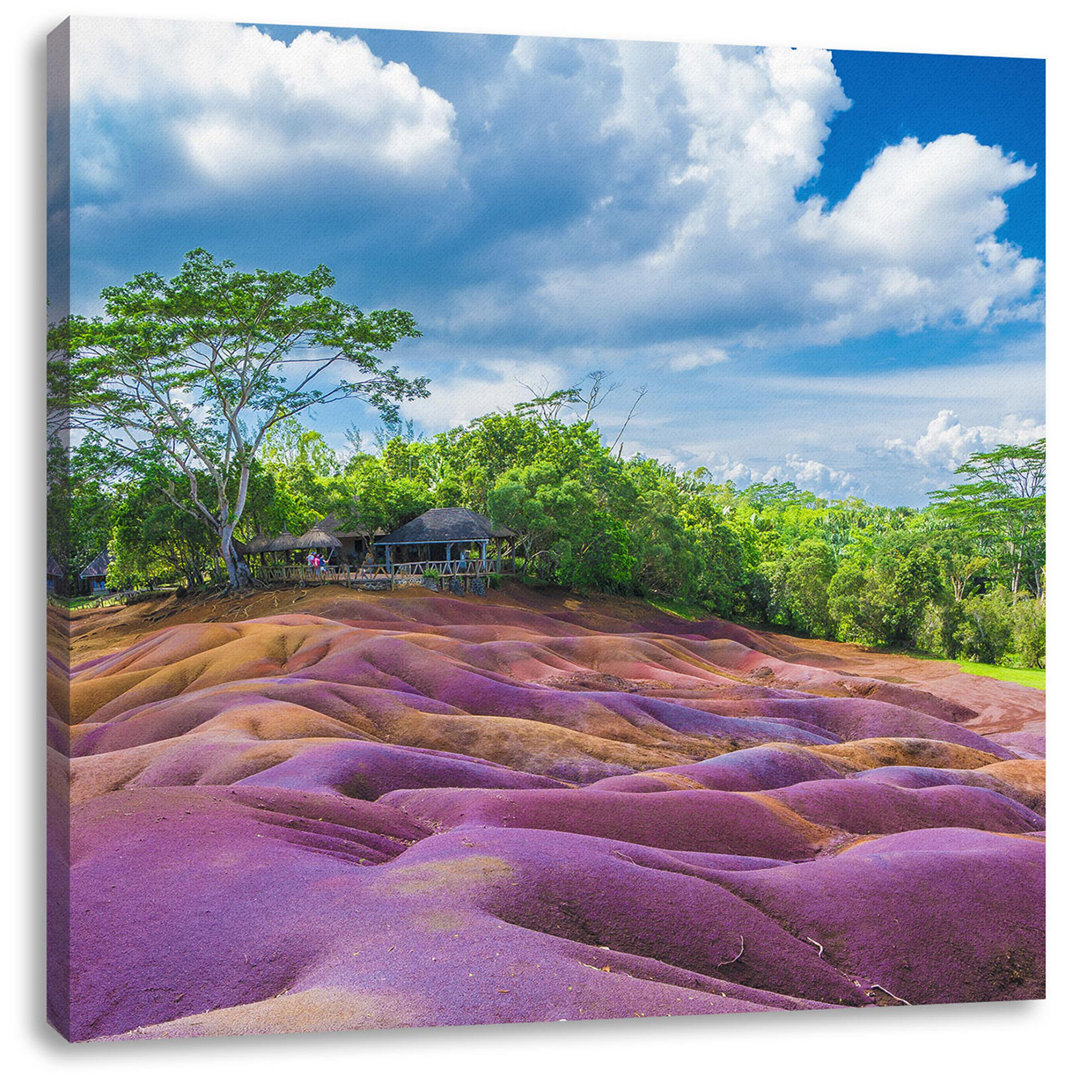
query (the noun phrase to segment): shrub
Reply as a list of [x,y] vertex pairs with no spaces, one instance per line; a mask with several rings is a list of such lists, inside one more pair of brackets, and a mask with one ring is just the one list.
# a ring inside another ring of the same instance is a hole
[[1046,620],[1045,599],[1022,598],[1017,601],[1013,610],[1013,644],[1021,665],[1028,668],[1045,667],[1046,629]]
[[1013,625],[1014,613],[1011,593],[1003,586],[999,585],[988,593],[962,600],[963,620],[958,636],[960,651],[965,659],[988,664],[999,664],[1009,651],[1013,640]]
[[952,659],[958,655],[959,648],[957,639],[962,624],[963,614],[961,605],[950,597],[928,603],[923,610],[914,635],[914,644],[919,650]]

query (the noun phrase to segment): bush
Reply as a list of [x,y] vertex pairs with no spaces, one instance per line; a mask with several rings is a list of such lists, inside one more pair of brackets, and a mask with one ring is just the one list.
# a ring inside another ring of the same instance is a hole
[[957,657],[959,649],[957,638],[962,624],[963,615],[961,604],[949,597],[928,603],[924,609],[915,631],[914,642],[917,649],[934,655],[947,657],[952,659]]
[[971,597],[962,601],[963,621],[958,634],[958,642],[962,656],[966,659],[986,664],[999,664],[1010,650],[1013,642],[1013,621],[1014,617],[1012,596],[1004,586],[999,585],[984,595]]
[[1013,610],[1013,643],[1021,666],[1031,668],[1045,668],[1046,628],[1045,599],[1024,598],[1017,601]]

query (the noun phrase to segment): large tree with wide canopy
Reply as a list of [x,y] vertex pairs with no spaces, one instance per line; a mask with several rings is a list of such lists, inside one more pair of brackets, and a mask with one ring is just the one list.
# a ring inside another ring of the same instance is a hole
[[420,336],[412,315],[401,310],[364,311],[327,295],[335,280],[324,265],[304,275],[283,271],[244,272],[200,249],[190,252],[171,281],[151,272],[103,290],[104,315],[90,318],[72,314],[49,329],[51,406],[99,454],[103,468],[121,468],[136,476],[162,475],[162,495],[213,530],[233,588],[246,584],[250,575],[236,551],[233,534],[244,510],[252,466],[268,433],[280,422],[316,407],[347,399],[361,399],[373,405],[388,423],[397,419],[400,402],[427,395],[427,379],[408,379],[378,357],[402,338]]

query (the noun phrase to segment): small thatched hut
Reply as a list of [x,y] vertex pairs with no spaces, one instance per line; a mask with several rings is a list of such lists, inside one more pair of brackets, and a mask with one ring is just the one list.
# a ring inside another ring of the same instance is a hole
[[325,550],[329,552],[341,547],[340,541],[333,535],[316,525],[297,539],[297,548],[305,550]]
[[371,550],[373,541],[384,534],[378,531],[373,533],[359,527],[348,527],[337,514],[330,513],[314,527],[333,536],[338,542],[337,554],[340,561],[355,564],[361,563]]
[[[485,567],[488,563],[489,547],[498,541],[512,540],[514,534],[505,528],[493,525],[489,518],[474,511],[459,507],[432,509],[381,538],[375,544],[387,566],[404,562],[455,563],[474,550]],[[501,564],[503,553],[500,549],[498,558]]]
[[248,555],[263,554],[271,549],[270,546],[273,542],[273,538],[264,534],[259,534],[242,545],[234,541],[234,545],[241,554]]
[[106,576],[108,567],[112,561],[112,557],[107,550],[103,550],[80,572],[79,577],[89,588],[92,593],[101,593],[107,591]]
[[62,590],[65,575],[62,567],[59,562],[53,554],[48,553],[46,563],[46,585],[48,593],[55,593]]
[[267,544],[264,550],[267,552],[285,552],[299,550],[300,546],[299,539],[292,534],[286,531],[271,539]]

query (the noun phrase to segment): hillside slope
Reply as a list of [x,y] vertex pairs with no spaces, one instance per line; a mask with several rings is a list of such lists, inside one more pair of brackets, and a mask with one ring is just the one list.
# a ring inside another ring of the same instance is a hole
[[186,606],[175,601],[79,616],[72,623],[71,697],[49,716],[54,798],[62,803],[70,779],[71,955],[52,975],[55,1018],[65,1027],[61,998],[71,980],[70,1036],[77,1039],[586,1018],[1038,997],[1044,991],[1042,694],[971,676],[889,671],[877,658],[712,621],[686,622],[639,603],[506,588],[480,601],[412,593],[370,597],[325,586]]

